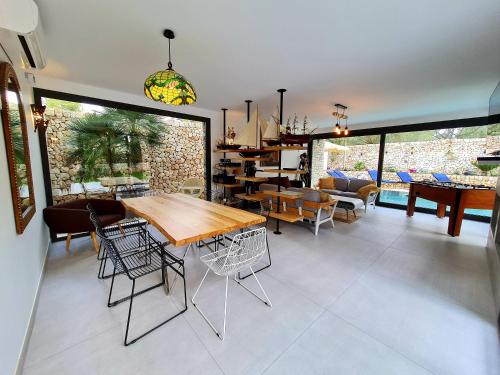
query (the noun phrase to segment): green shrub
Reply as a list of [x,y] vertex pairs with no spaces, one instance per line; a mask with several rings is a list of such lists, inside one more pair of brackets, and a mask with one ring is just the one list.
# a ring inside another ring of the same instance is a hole
[[364,163],[365,162],[359,161],[355,163],[354,168],[355,171],[361,171],[366,170],[366,167]]

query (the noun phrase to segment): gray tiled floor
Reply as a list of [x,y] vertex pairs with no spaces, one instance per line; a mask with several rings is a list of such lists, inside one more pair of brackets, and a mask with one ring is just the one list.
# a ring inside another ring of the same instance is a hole
[[[325,223],[316,238],[307,225],[282,225],[283,236],[269,234],[274,266],[258,275],[274,304],[270,309],[233,283],[229,295],[229,314],[226,340],[221,342],[191,305],[185,314],[130,347],[122,346],[127,309],[126,303],[108,310],[106,303],[109,281],[96,280],[98,266],[88,238],[73,240],[73,255],[65,256],[63,242],[52,247],[25,366],[25,374],[370,374],[500,374],[500,354],[485,252],[488,225],[465,221],[461,237],[453,238],[446,235],[446,221],[421,213],[408,220],[403,211],[378,208],[353,224],[337,223],[334,230]],[[179,307],[180,295],[179,283],[169,298],[161,288],[138,297],[134,306],[133,334],[161,319]],[[207,313],[218,322],[222,320],[223,280],[211,275],[199,297]],[[196,250],[188,254],[186,259],[188,295],[192,294],[204,272]],[[116,284],[117,295],[127,293],[129,286],[125,278]],[[152,274],[147,281],[154,282],[158,277]],[[247,279],[249,286],[255,286],[253,280]]]

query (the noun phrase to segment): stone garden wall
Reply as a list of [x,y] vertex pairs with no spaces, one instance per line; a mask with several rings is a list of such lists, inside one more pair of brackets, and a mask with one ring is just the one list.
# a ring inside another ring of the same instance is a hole
[[[185,180],[189,178],[205,178],[205,139],[204,124],[200,122],[171,118],[167,118],[167,131],[163,137],[161,146],[146,147],[142,150],[143,162],[138,164],[135,169],[145,171],[149,177],[149,183],[150,189],[160,190],[168,193],[177,192]],[[112,198],[113,194],[109,192],[78,191],[83,189],[75,189],[75,184],[80,185],[76,179],[81,165],[77,164],[69,165],[66,158],[68,148],[65,143],[69,136],[68,125],[76,118],[84,115],[76,112],[47,109],[45,113],[47,118],[50,122],[46,135],[54,204],[86,197],[93,197]],[[118,163],[113,165],[116,171],[127,172],[127,163]]]
[[[384,170],[391,171],[401,171],[414,170],[419,173],[430,173],[435,172],[458,175],[467,172],[478,174],[482,173],[472,163],[477,157],[486,153],[500,149],[500,136],[491,136],[486,138],[472,139],[446,139],[429,141],[386,143],[384,159]],[[364,145],[349,146],[349,151],[344,154],[330,153],[329,167],[337,169],[354,170],[357,163],[359,169],[361,160],[365,169],[377,169],[379,144],[368,144]]]

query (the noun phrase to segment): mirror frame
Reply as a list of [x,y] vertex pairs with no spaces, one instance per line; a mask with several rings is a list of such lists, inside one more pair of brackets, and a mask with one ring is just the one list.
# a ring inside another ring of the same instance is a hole
[[[20,85],[14,70],[11,64],[4,62],[0,62],[0,84],[1,106],[1,114],[7,157],[10,181],[17,234],[22,234],[36,211],[32,174],[29,146],[25,112],[23,106]],[[8,91],[15,91],[18,97],[18,102],[20,123],[23,141],[24,153],[29,194],[29,206],[23,212],[22,208],[21,197],[19,191],[19,186],[16,177],[16,165],[13,140],[9,115],[9,107],[7,95]]]

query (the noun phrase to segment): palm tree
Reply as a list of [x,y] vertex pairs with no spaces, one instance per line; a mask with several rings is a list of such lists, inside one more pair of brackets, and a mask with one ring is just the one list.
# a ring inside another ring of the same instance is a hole
[[123,141],[125,149],[125,154],[129,170],[138,163],[142,162],[143,158],[142,151],[144,146],[157,146],[161,144],[161,139],[166,130],[165,125],[160,116],[111,108],[107,108],[102,115],[114,123],[116,127],[120,129],[120,133],[123,137]]
[[88,113],[84,117],[75,119],[69,126],[70,134],[68,141],[69,150],[68,157],[68,165],[77,162],[81,164],[82,172],[82,177],[88,178],[97,176],[97,171],[98,165],[102,160],[108,165],[111,175],[115,174],[114,164],[120,161],[124,156],[123,137],[120,127],[107,117],[97,113]]
[[104,162],[108,165],[111,175],[115,174],[114,164],[126,160],[129,170],[135,165],[142,161],[142,146],[147,146],[161,145],[161,139],[166,130],[160,116],[116,109],[107,108],[101,113],[90,113],[81,118],[76,119],[68,126],[71,133],[68,143],[69,147],[68,160],[69,164],[77,162],[81,164],[80,177],[84,179],[96,178],[99,174],[99,163]]

